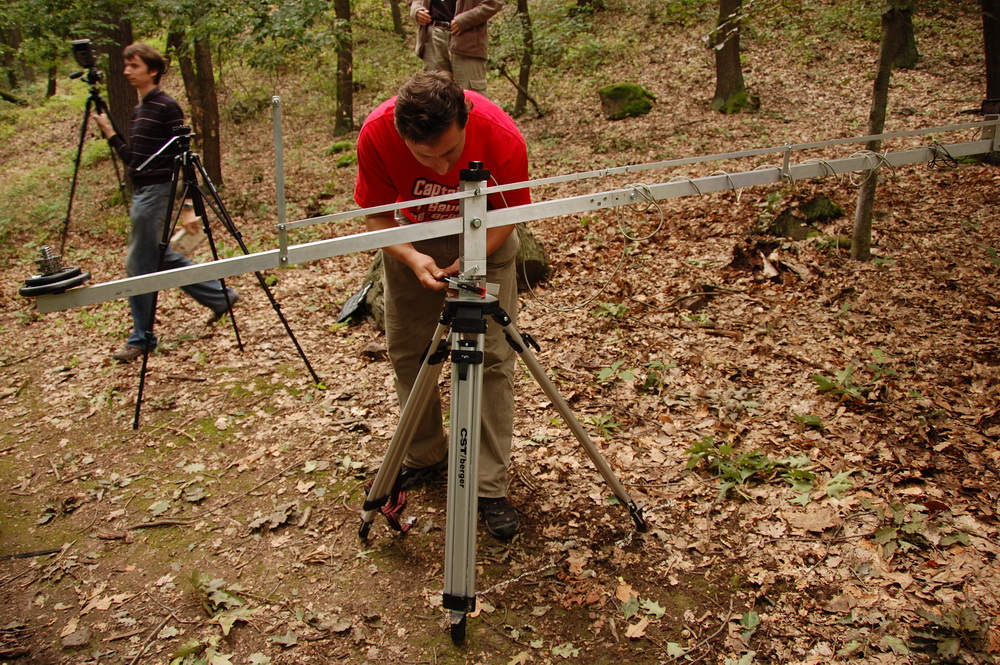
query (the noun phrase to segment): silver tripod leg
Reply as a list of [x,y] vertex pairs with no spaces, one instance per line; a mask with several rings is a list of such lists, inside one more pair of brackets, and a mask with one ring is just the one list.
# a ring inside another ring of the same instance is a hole
[[439,322],[433,335],[409,396],[402,410],[399,423],[391,440],[385,456],[368,493],[362,512],[362,522],[359,532],[361,538],[366,539],[380,507],[385,504],[395,483],[419,422],[420,415],[430,401],[436,389],[437,380],[444,363],[434,359],[437,349],[447,327],[444,323]]
[[503,326],[509,340],[513,341],[516,350],[538,384],[560,414],[584,449],[595,466],[621,503],[627,507],[638,531],[645,532],[649,529],[640,507],[636,504],[614,473],[610,466],[570,408],[546,374],[530,347],[529,340],[521,335],[505,312],[500,311],[501,319],[497,321]]
[[483,314],[483,305],[495,308],[495,298],[489,296],[485,303],[478,302],[466,307],[459,306],[452,324],[452,386],[449,455],[450,464],[447,488],[447,512],[443,606],[450,611],[451,635],[455,644],[464,643],[467,614],[474,609],[478,494],[478,461],[481,432],[482,385],[486,321]]

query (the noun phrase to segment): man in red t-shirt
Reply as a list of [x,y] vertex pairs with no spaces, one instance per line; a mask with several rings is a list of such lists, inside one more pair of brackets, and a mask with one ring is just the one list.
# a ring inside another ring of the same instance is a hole
[[[497,106],[478,93],[462,90],[447,73],[423,70],[402,86],[398,96],[383,103],[364,122],[358,140],[358,174],[354,200],[364,208],[458,192],[460,185],[459,171],[471,161],[481,161],[490,174],[490,184],[506,184],[528,180],[527,146],[515,123]],[[444,278],[459,273],[459,238],[455,236],[383,247],[387,347],[395,374],[399,403],[405,405],[442,311],[447,288]],[[491,322],[487,329],[483,370],[482,428],[479,470],[479,509],[490,533],[503,540],[516,534],[519,524],[518,514],[506,498],[513,420],[513,383],[515,354],[505,340],[502,327]],[[403,464],[402,479],[405,488],[441,474],[447,468],[447,444],[442,425],[440,397],[436,394],[422,415]],[[516,321],[517,303],[515,260],[519,243],[511,225],[487,230],[487,282],[500,284],[499,305]],[[392,212],[366,216],[369,231],[459,216],[458,201],[405,208],[399,220]],[[500,208],[531,203],[528,188],[489,195],[488,208]]]

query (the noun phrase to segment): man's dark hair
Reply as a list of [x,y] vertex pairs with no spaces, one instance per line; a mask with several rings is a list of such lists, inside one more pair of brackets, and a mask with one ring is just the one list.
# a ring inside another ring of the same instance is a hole
[[150,72],[156,72],[153,78],[153,83],[158,85],[161,77],[165,72],[167,67],[166,62],[162,54],[154,48],[145,43],[134,43],[127,46],[122,53],[125,60],[136,57],[142,60],[146,65]]
[[463,90],[448,73],[437,71],[420,71],[400,88],[395,105],[395,126],[401,137],[417,144],[425,144],[435,142],[456,121],[459,129],[464,129],[467,122],[470,108],[466,101],[465,94]]

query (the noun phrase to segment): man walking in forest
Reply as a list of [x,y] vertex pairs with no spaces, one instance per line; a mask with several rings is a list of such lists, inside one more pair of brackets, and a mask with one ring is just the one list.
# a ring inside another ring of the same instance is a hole
[[[131,211],[131,230],[126,263],[126,273],[129,277],[156,272],[160,269],[160,243],[169,201],[175,151],[168,149],[147,164],[147,160],[171,140],[175,128],[183,125],[184,115],[176,101],[160,89],[159,82],[166,69],[165,60],[159,52],[146,44],[134,43],[124,49],[124,76],[140,95],[140,101],[132,112],[129,143],[116,132],[108,117],[98,112],[93,116],[97,125],[127,166],[134,189]],[[129,362],[141,356],[146,346],[146,329],[152,327],[154,293],[129,297],[133,329],[124,346],[110,354],[119,362]],[[212,310],[208,324],[218,321],[240,297],[235,290],[223,288],[219,281],[213,280],[181,287],[199,303]],[[168,247],[163,257],[162,269],[172,269],[192,265],[191,261]],[[186,230],[195,234],[202,224],[194,214],[190,200],[182,203],[182,219]],[[150,352],[157,346],[157,340],[154,335],[149,341]]]
[[485,95],[487,87],[486,65],[488,36],[487,21],[503,8],[503,0],[411,0],[410,15],[417,22],[416,54],[423,59],[424,69],[450,72],[460,87]]
[[[460,170],[479,160],[490,173],[492,185],[527,181],[528,169],[526,143],[514,122],[500,108],[478,93],[463,91],[446,72],[420,71],[399,90],[399,95],[384,102],[365,121],[358,137],[358,173],[354,200],[365,208],[460,191]],[[385,247],[383,251],[386,338],[400,405],[406,403],[444,306],[447,288],[445,278],[459,273],[459,237],[454,236]],[[513,384],[515,355],[498,324],[487,327],[483,372],[482,425],[479,470],[479,510],[491,534],[500,539],[512,538],[519,528],[519,515],[506,498],[513,425]],[[447,442],[443,430],[440,398],[436,393],[421,415],[400,474],[403,489],[441,475],[447,467]],[[500,284],[499,304],[515,321],[518,309],[515,263],[518,247],[517,236],[510,225],[487,230],[487,282]],[[459,216],[458,200],[404,209],[398,220],[392,212],[366,216],[369,231]],[[531,203],[527,188],[488,195],[488,208],[500,208]]]

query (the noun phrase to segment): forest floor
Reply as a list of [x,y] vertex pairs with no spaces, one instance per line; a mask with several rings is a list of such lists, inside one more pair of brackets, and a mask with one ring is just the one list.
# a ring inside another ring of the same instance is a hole
[[[241,353],[227,321],[207,327],[203,310],[177,291],[161,293],[157,330],[162,344],[150,358],[139,429],[132,429],[140,366],[111,361],[130,324],[125,301],[42,315],[18,293],[38,248],[26,230],[8,234],[0,290],[0,493],[0,662],[55,663],[544,663],[864,663],[993,662],[1000,649],[1000,450],[1000,223],[1000,171],[965,159],[954,167],[911,166],[881,173],[871,263],[854,263],[836,239],[849,237],[858,175],[685,198],[531,224],[551,259],[552,277],[522,297],[518,328],[539,340],[539,359],[648,519],[650,531],[640,535],[526,369],[519,372],[510,498],[522,514],[522,533],[508,544],[480,534],[477,577],[480,605],[463,648],[452,646],[441,601],[446,494],[442,484],[411,492],[407,514],[418,520],[403,537],[376,520],[369,542],[357,538],[363,487],[377,469],[398,418],[381,333],[368,321],[338,326],[339,307],[361,285],[371,254],[332,258],[268,273],[274,295],[324,385],[315,386],[253,276],[236,277]],[[876,46],[847,39],[816,40],[822,62],[779,68],[766,41],[748,43],[748,81],[764,105],[758,113],[722,117],[706,109],[712,79],[711,55],[681,34],[603,57],[605,83],[634,71],[659,100],[650,116],[616,123],[602,120],[594,91],[568,76],[538,95],[547,115],[518,119],[530,145],[534,177],[864,134]],[[895,74],[888,132],[968,122],[982,90],[979,52],[937,34],[916,69]],[[275,248],[269,118],[225,130],[227,162],[224,197],[254,250]],[[285,127],[291,218],[351,208],[352,168],[335,169],[329,129],[292,107]],[[121,277],[121,212],[85,195],[66,254],[102,282]],[[78,120],[70,112],[0,146],[4,179],[38,168],[17,156],[72,145]],[[759,233],[762,222],[822,194],[846,210],[800,242]],[[767,165],[767,157],[641,174],[648,183]],[[618,187],[632,179],[588,179],[532,191],[538,201]],[[108,181],[106,160],[86,170],[83,191]],[[354,220],[305,239],[361,232]],[[926,136],[889,141],[890,151],[928,144]],[[808,157],[847,157],[861,146],[845,146]],[[946,144],[973,139],[968,131],[934,137]],[[501,80],[491,91],[508,104],[513,94]],[[626,243],[620,225],[649,240]]]

